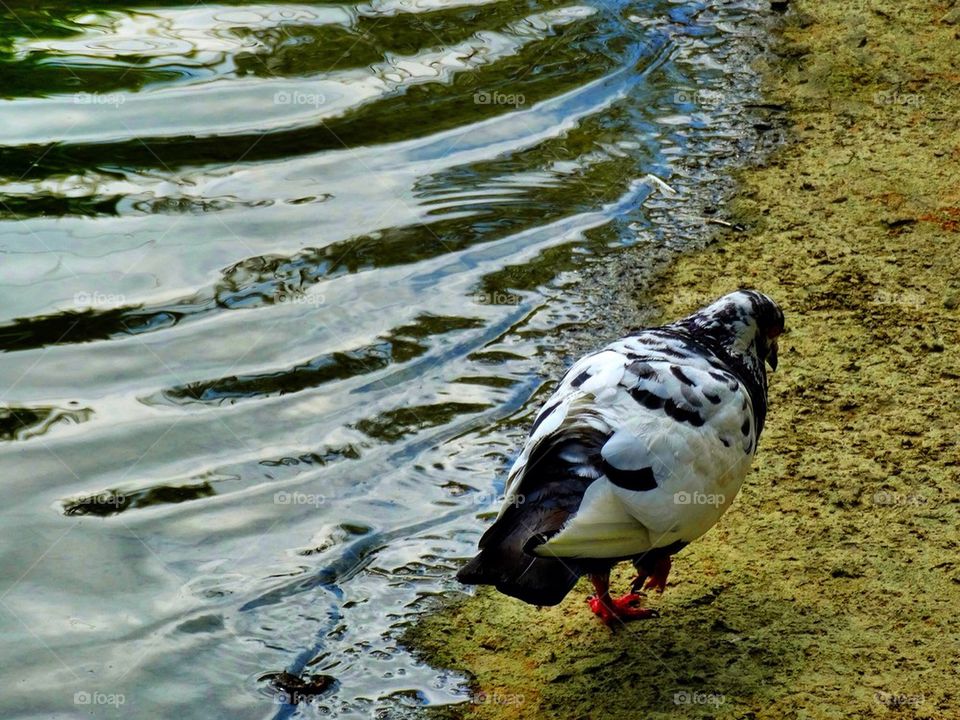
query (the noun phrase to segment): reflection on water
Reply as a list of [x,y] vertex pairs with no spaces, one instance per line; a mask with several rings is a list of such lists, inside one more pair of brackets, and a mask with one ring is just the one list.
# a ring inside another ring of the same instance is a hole
[[161,6],[109,0],[89,9],[41,0],[12,4],[0,17],[0,374],[0,476],[4,479],[0,667],[2,717],[347,717],[464,700],[461,680],[423,665],[398,646],[397,634],[434,595],[448,589],[456,558],[468,554],[495,499],[497,480],[543,391],[540,364],[556,348],[559,329],[583,326],[589,304],[580,272],[639,240],[652,249],[680,244],[661,179],[684,194],[712,178],[717,161],[737,151],[740,97],[729,91],[731,77],[749,76],[736,42],[759,2],[555,2],[548,0],[376,0],[359,4],[165,3]]

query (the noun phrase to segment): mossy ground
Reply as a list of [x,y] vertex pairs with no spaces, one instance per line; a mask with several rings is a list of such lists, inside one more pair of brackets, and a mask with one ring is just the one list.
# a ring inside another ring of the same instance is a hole
[[[960,718],[960,558],[960,449],[960,101],[960,10],[945,3],[911,0],[895,3],[825,0],[794,2],[778,38],[778,60],[768,68],[768,99],[786,106],[792,141],[765,165],[742,172],[728,218],[747,230],[731,230],[702,252],[681,257],[660,281],[654,295],[637,295],[638,306],[653,302],[671,319],[738,286],[755,286],[779,300],[787,313],[789,333],[781,342],[780,370],[771,378],[771,411],[754,468],[732,509],[710,533],[677,556],[667,593],[650,599],[663,616],[612,632],[593,620],[585,606],[586,581],[558,607],[538,610],[485,589],[429,615],[406,639],[433,663],[465,671],[474,679],[478,702],[446,709],[453,716],[573,718]],[[625,570],[616,580],[623,587],[630,581]]]

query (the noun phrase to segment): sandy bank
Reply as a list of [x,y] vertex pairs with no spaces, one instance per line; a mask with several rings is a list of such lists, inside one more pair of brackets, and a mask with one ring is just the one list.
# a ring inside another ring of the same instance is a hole
[[771,411],[756,464],[733,508],[706,537],[677,556],[667,593],[651,600],[663,616],[612,634],[588,615],[585,580],[560,607],[539,610],[487,591],[459,601],[423,621],[407,638],[430,662],[464,671],[474,678],[477,703],[441,711],[455,716],[581,718],[960,718],[960,680],[956,666],[960,639],[960,450],[957,445],[960,404],[960,75],[960,6],[909,0],[893,3],[828,1],[793,2],[778,38],[778,61],[766,69],[768,102],[784,105],[792,140],[765,165],[742,172],[725,218],[744,230],[730,229],[707,249],[677,260],[651,293],[636,296],[637,307],[654,303],[668,320],[740,285],[758,287],[782,302],[790,328],[771,387]]

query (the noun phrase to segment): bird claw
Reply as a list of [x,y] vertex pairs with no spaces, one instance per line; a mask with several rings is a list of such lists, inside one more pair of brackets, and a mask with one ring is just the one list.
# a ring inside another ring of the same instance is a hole
[[632,593],[640,593],[644,590],[654,590],[661,594],[665,589],[672,564],[669,555],[656,561],[649,567],[638,567],[638,574],[631,586]]
[[655,609],[641,607],[640,603],[643,598],[639,594],[632,592],[618,598],[607,598],[607,603],[595,595],[588,598],[588,602],[592,611],[607,625],[613,625],[615,621],[626,622],[634,620],[653,618],[661,616]]
[[646,591],[654,590],[658,593],[663,593],[666,586],[666,578],[642,576],[638,576],[631,584],[631,592],[634,594],[640,594]]
[[658,593],[663,593],[667,584],[667,580],[665,576],[662,577],[655,575],[648,580],[645,586],[645,590],[654,590]]

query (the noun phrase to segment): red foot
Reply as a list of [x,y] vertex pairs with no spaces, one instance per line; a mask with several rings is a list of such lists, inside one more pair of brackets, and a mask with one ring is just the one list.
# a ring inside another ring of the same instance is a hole
[[601,596],[592,596],[587,600],[591,609],[605,624],[610,625],[614,624],[618,621],[623,622],[658,617],[659,613],[653,609],[640,607],[641,596],[634,593],[630,593],[618,598],[611,598],[608,594],[605,598]]
[[665,590],[667,583],[667,579],[666,575],[661,576],[655,575],[649,578],[645,586],[645,590],[656,590],[656,592],[661,593]]
[[671,567],[671,558],[668,556],[657,559],[650,568],[644,565],[643,569],[649,574],[640,574],[631,585],[633,592],[638,592],[642,589],[651,590],[655,590],[659,593],[663,592],[667,584],[667,580]]
[[657,617],[660,613],[651,609],[640,607],[641,596],[634,591],[619,598],[611,598],[609,591],[609,572],[589,575],[597,594],[587,599],[591,609],[607,626],[615,627],[615,621],[622,623],[633,620]]

